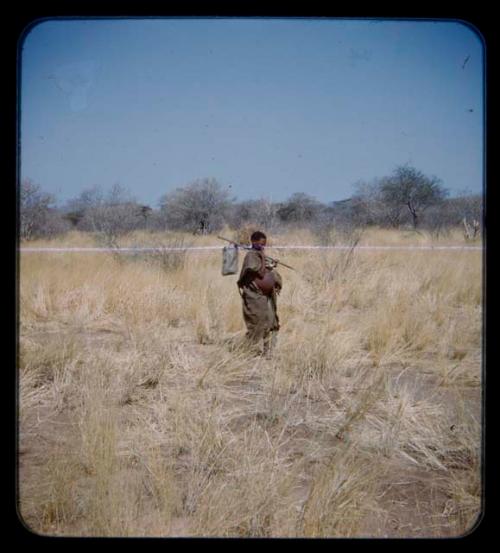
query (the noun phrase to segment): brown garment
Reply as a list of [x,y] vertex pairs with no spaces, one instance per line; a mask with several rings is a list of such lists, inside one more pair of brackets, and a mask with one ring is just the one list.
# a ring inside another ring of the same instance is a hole
[[[270,332],[279,330],[279,321],[277,313],[277,298],[276,289],[281,289],[282,285],[282,279],[278,272],[270,268],[266,268],[264,258],[262,253],[256,250],[249,250],[244,259],[238,282],[242,299],[243,307],[243,316],[247,329],[247,337],[254,343],[259,342],[262,338],[267,339]],[[269,295],[265,295],[257,285],[255,279],[264,277],[265,272],[271,272],[275,282],[275,286],[273,291]]]

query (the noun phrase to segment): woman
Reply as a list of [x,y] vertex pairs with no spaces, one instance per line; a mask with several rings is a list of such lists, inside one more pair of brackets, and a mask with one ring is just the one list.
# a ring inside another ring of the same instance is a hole
[[261,340],[263,343],[263,354],[268,358],[272,357],[272,352],[276,344],[277,334],[280,327],[277,312],[277,296],[280,292],[282,287],[282,279],[280,275],[275,269],[275,264],[265,257],[264,250],[267,240],[266,235],[260,231],[255,231],[251,237],[252,249],[246,254],[237,284],[242,298],[243,306],[243,315],[247,330],[247,338],[252,346],[259,348]]

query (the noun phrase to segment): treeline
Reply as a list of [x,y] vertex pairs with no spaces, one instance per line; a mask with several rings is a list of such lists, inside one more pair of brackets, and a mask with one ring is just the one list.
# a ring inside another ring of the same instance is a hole
[[305,193],[295,193],[283,202],[272,202],[264,198],[240,201],[232,196],[230,190],[214,179],[201,179],[174,190],[161,197],[157,208],[139,203],[121,185],[116,185],[106,192],[97,187],[88,189],[62,206],[57,206],[55,197],[43,191],[39,185],[27,179],[21,183],[19,196],[20,212],[20,239],[27,240],[43,237],[54,237],[75,230],[97,233],[113,246],[120,236],[139,229],[154,231],[179,230],[197,234],[210,234],[218,231],[226,225],[233,229],[252,226],[276,232],[291,226],[308,228],[321,238],[334,229],[348,229],[372,226],[426,230],[438,235],[460,225],[467,240],[473,240],[480,234],[482,217],[482,196],[465,192],[452,198],[437,177],[430,177],[413,167],[405,165],[397,167],[391,175],[368,182],[358,182],[351,197],[344,200],[324,203]]

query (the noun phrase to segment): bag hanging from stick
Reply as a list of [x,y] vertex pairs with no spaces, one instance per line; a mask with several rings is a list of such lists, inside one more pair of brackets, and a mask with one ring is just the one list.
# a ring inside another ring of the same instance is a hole
[[233,245],[223,247],[222,271],[222,275],[230,275],[238,273],[238,248]]

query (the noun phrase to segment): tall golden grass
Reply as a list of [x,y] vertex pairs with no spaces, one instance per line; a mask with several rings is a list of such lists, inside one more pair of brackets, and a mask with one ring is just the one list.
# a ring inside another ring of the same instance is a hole
[[[461,535],[471,530],[481,512],[481,392],[482,272],[481,251],[354,251],[289,250],[278,255],[298,270],[280,269],[285,282],[278,309],[282,324],[276,355],[270,360],[252,356],[241,345],[244,328],[235,276],[221,277],[219,251],[130,255],[98,253],[22,253],[20,261],[19,448],[19,514],[31,531],[46,535],[99,536],[429,537]],[[433,244],[432,237],[394,231],[373,230],[363,234],[360,244]],[[214,238],[138,233],[123,240],[123,244],[216,244]],[[312,234],[296,231],[293,235],[271,237],[275,244],[315,242]],[[90,236],[74,233],[49,245],[95,245]],[[459,231],[447,237],[448,243],[459,244]],[[183,261],[169,262],[168,256],[179,256]]]

